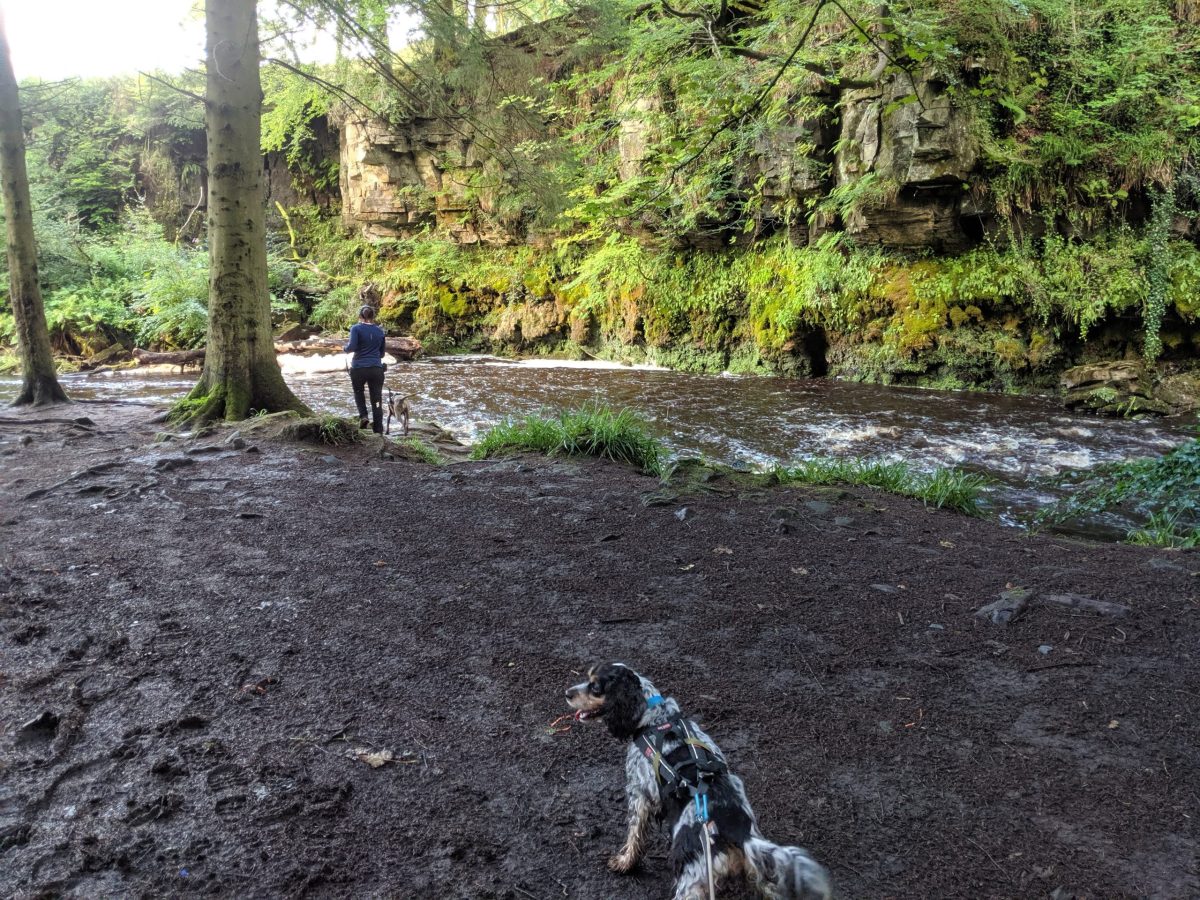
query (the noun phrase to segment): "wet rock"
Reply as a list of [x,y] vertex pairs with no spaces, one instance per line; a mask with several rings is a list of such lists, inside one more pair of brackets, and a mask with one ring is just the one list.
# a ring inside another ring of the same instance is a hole
[[1039,653],[1043,655],[1047,655],[1053,651],[1053,646],[1048,644],[1041,644],[1037,649]]
[[195,464],[195,460],[186,456],[169,456],[158,459],[154,462],[153,467],[156,471],[163,472],[167,472],[177,470]]
[[1032,592],[1022,588],[1017,588],[1003,591],[998,600],[988,604],[976,611],[975,617],[987,619],[997,625],[1006,625],[1020,616],[1026,609]]
[[1067,370],[1060,376],[1060,386],[1064,392],[1064,404],[1070,409],[1085,409],[1105,415],[1124,416],[1140,413],[1166,414],[1172,410],[1165,402],[1153,398],[1146,370],[1142,363],[1135,361],[1117,361],[1077,366]]
[[72,423],[76,425],[88,427],[94,427],[96,423],[90,418],[85,416],[81,416],[72,419]]
[[60,722],[59,716],[52,711],[46,710],[37,716],[22,724],[17,730],[17,743],[21,744],[47,742],[53,739],[57,733]]
[[1200,409],[1200,373],[1185,373],[1165,377],[1154,390],[1154,399],[1166,404],[1179,413]]
[[805,507],[817,515],[824,515],[829,513],[832,509],[832,505],[828,502],[817,500],[812,500],[805,503]]
[[149,769],[152,774],[165,778],[173,778],[183,776],[188,774],[187,766],[175,751],[169,751],[153,763]]
[[26,845],[29,841],[33,828],[27,824],[17,824],[0,829],[0,854],[11,848]]

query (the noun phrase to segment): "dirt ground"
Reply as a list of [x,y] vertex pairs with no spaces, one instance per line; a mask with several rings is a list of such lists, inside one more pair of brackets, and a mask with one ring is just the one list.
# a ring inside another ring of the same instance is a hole
[[[564,689],[589,662],[618,658],[649,674],[718,740],[745,781],[767,836],[806,847],[831,870],[841,898],[1198,897],[1200,556],[1033,536],[869,491],[747,490],[722,482],[679,496],[617,465],[526,459],[435,467],[368,454],[214,437],[153,444],[152,409],[80,403],[61,411],[0,412],[0,896],[288,896],[488,898],[666,898],[671,883],[661,839],[634,876],[610,875],[604,864],[623,836],[623,749],[601,728],[561,722]],[[1130,605],[1123,619],[1038,601],[1008,627],[973,615],[1010,585]],[[387,751],[393,760],[372,768],[367,754]]]

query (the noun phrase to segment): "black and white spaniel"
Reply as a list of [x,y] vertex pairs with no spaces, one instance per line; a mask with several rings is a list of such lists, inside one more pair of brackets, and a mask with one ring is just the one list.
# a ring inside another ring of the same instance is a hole
[[747,877],[763,897],[773,900],[826,900],[832,895],[827,871],[802,848],[777,845],[763,838],[740,778],[730,773],[724,755],[696,723],[683,717],[676,699],[662,697],[648,679],[621,663],[605,663],[589,669],[587,681],[568,688],[566,698],[580,720],[602,719],[613,736],[629,743],[626,758],[626,790],[628,805],[628,833],[623,847],[608,863],[612,871],[628,873],[640,858],[652,819],[666,820],[672,827],[671,859],[676,877],[674,900],[704,900],[709,894],[704,832],[707,827],[710,843],[713,882],[737,875]]

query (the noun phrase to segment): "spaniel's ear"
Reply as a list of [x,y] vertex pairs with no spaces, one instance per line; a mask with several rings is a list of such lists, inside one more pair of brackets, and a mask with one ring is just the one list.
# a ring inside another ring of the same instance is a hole
[[640,681],[633,671],[623,666],[614,666],[606,679],[607,683],[603,685],[604,707],[604,719],[611,734],[621,740],[630,740],[637,735],[646,707],[646,703],[642,693]]

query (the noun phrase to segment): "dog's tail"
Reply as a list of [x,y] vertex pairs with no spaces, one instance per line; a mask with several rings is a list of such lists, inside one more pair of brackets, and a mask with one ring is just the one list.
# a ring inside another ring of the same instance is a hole
[[795,846],[779,846],[759,836],[752,836],[742,845],[749,873],[762,895],[770,900],[828,900],[833,895],[827,871],[803,849]]

